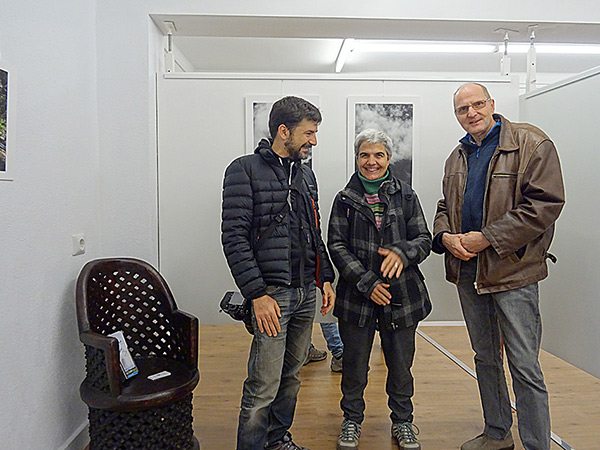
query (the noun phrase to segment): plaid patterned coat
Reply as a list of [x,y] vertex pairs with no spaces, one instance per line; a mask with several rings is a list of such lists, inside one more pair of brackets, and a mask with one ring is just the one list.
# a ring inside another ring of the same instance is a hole
[[[431,304],[422,273],[417,266],[430,254],[432,239],[418,197],[409,185],[391,176],[379,188],[379,197],[385,208],[381,228],[377,229],[375,217],[364,196],[365,191],[359,178],[355,172],[347,186],[335,197],[329,222],[328,245],[330,256],[340,275],[336,291],[337,296],[333,314],[340,319],[361,326],[366,326],[376,317],[380,328],[390,329],[411,327],[427,316],[431,310]],[[390,249],[399,255],[404,266],[400,278],[384,279],[379,271],[384,258],[377,253],[379,247]],[[385,306],[378,305],[369,298],[378,282],[390,283],[391,303]]]

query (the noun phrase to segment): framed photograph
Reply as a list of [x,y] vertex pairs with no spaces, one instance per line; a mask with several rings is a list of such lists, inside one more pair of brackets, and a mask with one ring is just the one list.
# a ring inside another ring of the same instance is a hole
[[[253,153],[259,141],[263,138],[269,138],[270,134],[268,126],[269,116],[273,103],[286,95],[250,95],[245,98],[246,137],[245,154],[249,154]],[[319,105],[319,97],[314,95],[304,96],[299,95],[297,96],[305,99],[318,107]],[[311,157],[306,162],[311,164]]]
[[418,148],[419,141],[418,124],[418,97],[392,97],[382,96],[380,97],[348,97],[348,128],[347,177],[349,178],[357,169],[354,151],[354,140],[359,133],[370,128],[381,130],[391,138],[393,146],[390,167],[396,177],[406,182],[414,188],[417,187],[416,175],[418,174],[416,160],[419,153]]
[[268,126],[269,114],[272,106],[275,101],[282,97],[278,95],[253,95],[245,97],[245,101],[246,111],[245,115],[246,121],[246,137],[245,154],[249,154],[253,153],[259,141],[263,138],[268,138],[270,134]]
[[12,180],[11,174],[13,166],[15,148],[14,141],[14,137],[15,123],[14,119],[15,91],[14,72],[10,72],[6,64],[0,61],[0,180]]

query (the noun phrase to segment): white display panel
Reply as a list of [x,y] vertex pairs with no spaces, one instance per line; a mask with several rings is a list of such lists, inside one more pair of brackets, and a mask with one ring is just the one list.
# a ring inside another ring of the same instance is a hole
[[596,347],[600,339],[600,304],[598,300],[600,289],[600,269],[597,260],[600,253],[600,241],[595,225],[600,221],[600,206],[597,169],[600,165],[600,147],[598,137],[598,103],[600,99],[600,66],[571,79],[521,97],[521,119],[541,127],[556,144],[561,162],[566,191],[566,205],[557,223],[555,237],[550,251],[558,257],[558,264],[549,264],[550,276],[540,284],[542,314],[544,325],[543,348],[600,378],[600,353]]

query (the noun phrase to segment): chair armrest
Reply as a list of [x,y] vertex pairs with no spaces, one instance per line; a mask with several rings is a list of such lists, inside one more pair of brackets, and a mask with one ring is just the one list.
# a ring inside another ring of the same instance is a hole
[[198,365],[198,320],[195,316],[180,310],[175,310],[173,313],[173,322],[181,334],[184,341],[187,352],[186,353],[186,358],[189,364],[191,364],[196,369]]
[[119,345],[117,339],[89,331],[82,331],[79,335],[82,343],[89,346],[103,351],[105,356],[105,361],[109,385],[111,393],[114,397],[120,396],[122,389],[122,384],[119,354]]

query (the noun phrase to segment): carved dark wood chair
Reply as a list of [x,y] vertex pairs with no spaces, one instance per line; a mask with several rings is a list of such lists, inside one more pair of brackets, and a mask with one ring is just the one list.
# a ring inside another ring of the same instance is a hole
[[[192,392],[199,380],[198,361],[198,319],[177,309],[173,296],[163,277],[147,262],[131,258],[93,260],[84,266],[77,280],[76,301],[80,339],[85,346],[86,364],[86,377],[80,387],[81,398],[89,407],[90,450],[103,449],[179,449],[198,449],[199,445],[193,433],[192,422]],[[107,335],[121,330],[126,338],[129,350],[139,370],[138,374],[126,380],[120,368],[118,340]],[[152,381],[147,376],[166,370],[171,376]]]

